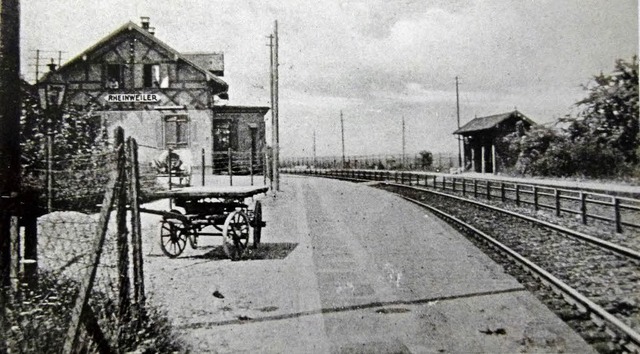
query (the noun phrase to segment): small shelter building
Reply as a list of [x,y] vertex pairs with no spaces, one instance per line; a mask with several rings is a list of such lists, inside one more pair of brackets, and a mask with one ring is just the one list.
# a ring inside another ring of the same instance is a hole
[[464,164],[464,170],[467,171],[483,173],[496,173],[507,167],[507,145],[504,141],[504,137],[514,132],[519,131],[523,133],[536,123],[516,110],[515,111],[483,117],[477,117],[458,129],[453,134],[461,136],[463,140]]

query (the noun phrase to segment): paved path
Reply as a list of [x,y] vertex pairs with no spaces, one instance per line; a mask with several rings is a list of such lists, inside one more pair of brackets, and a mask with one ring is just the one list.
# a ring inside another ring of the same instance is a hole
[[[263,198],[267,226],[263,231],[263,246],[259,252],[265,259],[234,262],[224,259],[219,246],[219,238],[201,239],[201,249],[188,251],[178,259],[169,259],[160,254],[153,217],[145,218],[147,287],[152,294],[151,300],[166,309],[178,331],[194,352],[247,353],[263,352],[274,353],[402,353],[477,352],[482,353],[561,352],[589,353],[592,349],[501,269],[453,229],[418,207],[385,192],[367,186],[326,179],[283,176],[280,193]],[[224,295],[223,299],[212,296],[215,290]]]

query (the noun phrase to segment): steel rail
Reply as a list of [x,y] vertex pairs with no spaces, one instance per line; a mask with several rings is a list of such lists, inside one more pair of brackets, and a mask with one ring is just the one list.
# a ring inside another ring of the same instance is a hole
[[608,250],[612,251],[618,254],[640,262],[640,252],[627,247],[621,246],[608,241],[604,240],[576,231],[545,221],[493,206],[476,201],[464,198],[419,187],[387,182],[379,182],[382,184],[435,194],[441,196],[476,205],[512,216],[534,223],[539,224],[554,230],[567,234],[580,240],[586,241]]
[[[401,196],[404,199],[421,206],[429,210],[435,214],[452,221],[477,235],[495,247],[501,250],[514,260],[537,275],[552,286],[560,291],[570,299],[569,303],[581,306],[584,310],[589,312],[590,317],[595,320],[592,315],[597,316],[608,323],[626,336],[626,343],[619,343],[631,352],[640,352],[640,334],[632,329],[632,328],[574,289],[542,268],[487,234],[467,223],[436,208],[409,197]],[[618,333],[613,332],[612,335],[617,336]]]

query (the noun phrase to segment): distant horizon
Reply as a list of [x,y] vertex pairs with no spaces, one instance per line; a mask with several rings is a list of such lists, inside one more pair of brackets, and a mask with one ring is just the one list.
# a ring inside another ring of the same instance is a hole
[[[109,0],[81,5],[72,0],[26,1],[21,6],[21,71],[28,82],[33,75],[35,48],[50,51],[40,64],[44,66],[59,50],[63,51],[63,62],[76,56],[128,21],[139,23],[139,16],[148,16],[159,39],[180,52],[224,52],[225,81],[230,85],[230,105],[269,106],[269,53],[267,36],[274,31],[274,21],[278,19],[280,52],[280,151],[282,156],[302,156],[310,154],[313,131],[317,136],[317,155],[341,156],[339,111],[344,111],[345,149],[356,155],[401,151],[401,118],[406,117],[406,151],[457,151],[456,137],[452,133],[457,129],[455,77],[459,77],[460,126],[474,118],[511,111],[515,108],[541,125],[577,112],[574,103],[587,96],[581,85],[587,85],[596,74],[613,72],[616,59],[629,60],[638,53],[638,1],[618,0],[606,2],[595,0],[482,1],[408,0],[403,2],[344,0],[295,0],[284,2],[197,0],[181,3],[169,0]],[[269,131],[272,113],[267,113],[265,119]]]
[[[345,154],[345,159],[354,158],[365,158],[388,157],[400,157],[403,153],[399,152],[397,153],[376,153],[364,155],[353,155]],[[452,156],[457,158],[458,151],[433,151],[425,150],[431,153],[434,157],[439,156]],[[309,155],[303,155],[295,156],[281,155],[282,158],[295,159],[313,159],[313,154]],[[333,158],[341,161],[342,155],[316,155],[316,159],[328,159]],[[415,152],[406,152],[404,156],[416,156],[420,154],[420,150]]]

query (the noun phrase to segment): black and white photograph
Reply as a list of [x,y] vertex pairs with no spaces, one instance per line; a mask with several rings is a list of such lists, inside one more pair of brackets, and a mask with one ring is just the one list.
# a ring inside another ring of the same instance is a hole
[[0,353],[177,353],[496,353],[640,353],[640,145],[638,0],[46,0],[0,0]]

